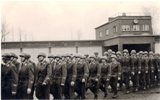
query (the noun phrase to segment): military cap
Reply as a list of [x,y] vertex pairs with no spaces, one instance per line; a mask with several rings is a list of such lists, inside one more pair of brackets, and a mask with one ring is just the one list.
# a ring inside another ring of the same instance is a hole
[[131,54],[136,54],[136,50],[131,50]]
[[106,56],[103,56],[99,59],[103,60],[101,59],[107,60]]
[[98,52],[94,52],[94,54],[98,54]]
[[106,51],[105,50],[104,55],[108,55],[108,52]]
[[11,57],[17,58],[18,60],[18,56],[14,53],[12,52],[10,53]]
[[144,51],[143,54],[148,54],[148,52],[146,51]]
[[92,58],[96,59],[95,56],[91,56],[88,58]]
[[71,57],[71,54],[65,54],[65,57]]
[[108,49],[108,53],[111,53],[113,51],[110,49]]
[[111,55],[111,58],[113,58],[117,59],[117,56],[115,55]]
[[84,56],[88,57],[90,55],[88,54],[84,54]]
[[55,58],[60,58],[61,60],[62,56],[60,55],[55,55]]
[[125,49],[124,48],[123,53],[128,53],[128,51],[129,50]]
[[21,57],[28,58],[28,55],[25,53],[21,53],[19,56]]
[[85,59],[85,56],[79,56],[79,58],[84,59]]
[[143,54],[143,51],[140,51],[139,54]]
[[49,54],[48,57],[49,58],[54,58],[54,55],[53,54]]
[[37,56],[37,57],[42,56],[43,56],[45,59],[46,55],[45,53],[39,53]]
[[112,51],[112,54],[115,55],[116,54],[115,51]]
[[155,54],[151,51],[150,50],[149,55],[153,55]]
[[121,55],[121,52],[119,51],[116,52],[117,55]]

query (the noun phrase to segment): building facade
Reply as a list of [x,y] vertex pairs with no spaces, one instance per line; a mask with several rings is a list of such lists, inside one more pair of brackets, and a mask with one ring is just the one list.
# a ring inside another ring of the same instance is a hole
[[159,40],[160,39],[158,35],[153,35],[152,27],[151,16],[127,16],[124,14],[121,16],[114,17],[107,19],[110,20],[106,23],[95,28],[96,32],[96,40],[103,40],[104,42],[104,50],[111,49],[112,49],[115,51],[121,51],[124,49],[128,49],[130,52],[133,48],[134,49],[138,51],[158,51],[156,50],[155,49],[155,45],[157,48],[158,44],[157,43]]

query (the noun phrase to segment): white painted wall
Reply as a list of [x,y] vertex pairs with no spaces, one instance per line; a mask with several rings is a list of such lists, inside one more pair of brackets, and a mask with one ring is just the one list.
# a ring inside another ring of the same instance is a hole
[[160,53],[160,42],[156,42],[158,43],[155,43],[155,53]]

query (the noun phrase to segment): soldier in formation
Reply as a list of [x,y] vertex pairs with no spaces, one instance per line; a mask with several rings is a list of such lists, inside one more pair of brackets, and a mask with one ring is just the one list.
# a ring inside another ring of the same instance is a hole
[[[1,93],[2,99],[33,99],[34,95],[34,91],[36,98],[41,99],[50,99],[50,93],[53,97],[53,99],[86,99],[86,93],[89,89],[93,94],[95,99],[99,99],[99,90],[101,90],[105,98],[107,98],[109,91],[113,92],[113,98],[118,98],[118,88],[121,91],[125,90],[126,93],[135,92],[149,89],[160,85],[160,55],[152,52],[142,51],[137,52],[137,51],[132,49],[130,53],[126,48],[121,52],[119,51],[115,52],[110,49],[105,51],[102,57],[99,56],[98,52],[95,52],[93,57],[87,54],[83,55],[74,54],[56,55],[49,54],[47,60],[46,57],[47,57],[45,53],[39,53],[37,56],[37,62],[38,60],[37,66],[31,59],[31,55],[26,53],[21,53],[19,57],[16,54],[12,53],[5,53],[2,55],[1,72],[1,88],[2,92]],[[20,57],[21,61],[19,64],[18,59]]]

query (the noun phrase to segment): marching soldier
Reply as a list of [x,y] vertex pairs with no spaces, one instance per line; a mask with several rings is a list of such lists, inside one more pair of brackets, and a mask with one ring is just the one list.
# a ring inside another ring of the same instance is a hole
[[138,91],[139,85],[139,81],[138,68],[138,61],[136,53],[136,50],[131,50],[131,61],[130,59],[131,63],[131,73],[132,79],[134,90],[134,91]]
[[44,53],[39,53],[37,57],[38,59],[37,70],[36,75],[37,73],[36,78],[35,87],[36,87],[35,91],[36,93],[36,97],[39,99],[49,99],[50,89],[50,77],[52,72],[51,67],[50,67],[48,62],[45,60],[46,56]]
[[146,87],[147,89],[150,88],[150,80],[151,82],[150,77],[150,73],[149,69],[150,71],[148,63],[149,62],[148,53],[147,51],[144,51],[144,56],[143,54],[144,58],[144,65],[145,75]]
[[64,61],[63,62],[61,57],[57,55],[56,57],[55,55],[55,63],[53,67],[52,65],[52,69],[51,82],[51,94],[53,95],[54,99],[62,99],[64,93],[63,89],[64,90],[65,83],[67,75],[67,71],[66,64]]
[[[27,54],[27,58],[29,63],[32,65],[31,68],[32,72],[34,76],[34,80],[33,84],[35,84],[35,79],[36,81],[35,77],[36,79],[36,71],[37,73],[36,64],[30,59],[31,57],[31,55],[29,54]],[[32,85],[31,91],[29,99],[33,99],[33,98],[35,87],[36,86]]]
[[155,71],[156,83],[159,87],[160,85],[160,54],[155,54]]
[[128,94],[130,91],[130,70],[131,72],[130,63],[130,59],[129,54],[127,49],[124,49],[123,51],[122,64],[122,78],[124,79],[122,79],[126,86],[126,93]]
[[91,61],[89,65],[89,77],[88,81],[89,85],[89,89],[94,93],[94,98],[97,99],[98,97],[99,83],[99,81],[101,73],[101,69],[98,62],[97,62],[95,57],[94,56],[90,56],[90,59]]
[[66,55],[65,58],[66,56],[65,60],[66,59],[67,75],[66,82],[65,83],[65,87],[64,91],[65,99],[74,99],[75,98],[74,93],[75,88],[75,84],[77,73],[77,64],[73,62],[70,55]]
[[[116,52],[117,60],[120,64],[121,66],[122,64],[122,55],[120,51],[118,51]],[[118,80],[119,86],[119,90],[122,90],[123,84],[122,78],[122,74],[121,74],[120,78],[122,79],[120,80]],[[121,72],[122,73],[122,69]]]
[[155,71],[154,73],[155,69],[155,60],[153,55],[154,55],[152,51],[150,51],[149,54],[149,62],[148,63],[150,76],[150,87],[154,87],[153,86],[155,82]]
[[77,98],[80,99],[86,99],[85,95],[86,91],[86,86],[88,74],[89,74],[88,65],[83,59],[82,57],[78,56],[77,57],[77,71],[76,86],[76,91],[78,95]]
[[30,63],[29,63],[27,54],[25,53],[23,53],[20,55],[21,59],[21,67],[19,71],[19,77],[18,86],[17,95],[17,99],[29,99],[30,97],[31,92],[32,90],[32,86],[34,81],[34,77],[31,67],[32,67],[34,66]]
[[118,63],[116,59],[118,58],[114,55],[112,55],[111,58],[112,61],[110,65],[111,66],[111,70],[110,83],[112,89],[114,94],[113,94],[112,98],[116,98],[118,95],[117,96],[118,91],[117,90],[117,86],[118,80],[122,79],[120,78],[121,72],[121,66],[119,62]]
[[100,84],[100,88],[104,93],[104,98],[106,98],[108,94],[108,89],[110,77],[111,71],[110,65],[108,64],[106,60],[107,60],[106,57],[102,57],[100,61],[101,61],[101,65],[100,63],[101,69],[101,73]]
[[10,60],[11,56],[10,58],[10,54],[6,53],[2,55],[3,64],[1,64],[1,98],[4,99],[15,99],[15,96],[17,92],[17,88],[18,78],[16,67]]

